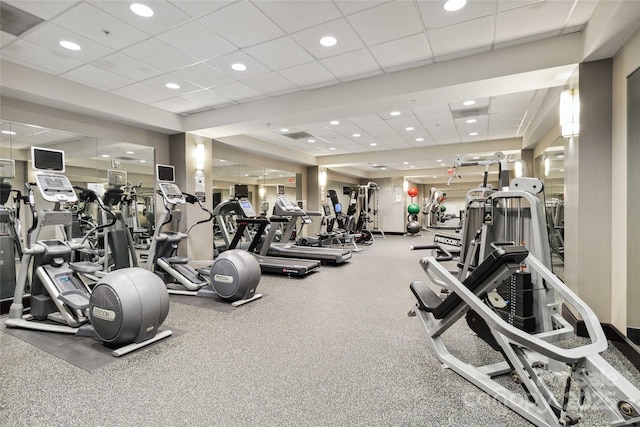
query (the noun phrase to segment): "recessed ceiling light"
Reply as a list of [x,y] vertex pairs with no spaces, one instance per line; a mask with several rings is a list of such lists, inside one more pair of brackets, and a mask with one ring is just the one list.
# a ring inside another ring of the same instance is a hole
[[331,36],[325,36],[320,39],[320,43],[322,46],[329,47],[336,45],[337,41],[337,40],[335,37]]
[[126,151],[126,154],[134,154],[134,152],[132,151]]
[[469,136],[477,136],[478,134],[478,132],[471,132],[470,131]]
[[329,150],[332,151],[336,150],[336,148],[334,147],[330,147]]
[[154,15],[154,12],[150,7],[143,4],[137,3],[132,3],[130,6],[131,11],[137,15],[143,17],[150,17]]
[[283,132],[288,132],[289,130],[289,128],[281,128],[280,131]]
[[475,123],[478,121],[475,119],[469,119],[465,121],[467,122],[466,123],[470,124]]
[[377,143],[371,143],[368,145],[373,146],[377,146]]
[[241,63],[235,63],[231,65],[231,68],[236,71],[244,71],[247,69],[246,65],[245,65]]
[[463,104],[465,106],[469,106],[474,105],[476,101],[474,100],[466,100],[468,101],[464,101]]
[[478,156],[474,156],[473,158],[474,160],[478,160],[481,158]]
[[560,154],[556,157],[559,158],[564,158],[564,155],[562,154]]
[[175,83],[167,83],[165,86],[170,89],[179,89],[180,87],[180,85]]
[[59,42],[59,45],[69,50],[77,51],[81,50],[81,46],[76,43],[75,43],[71,41],[63,40]]
[[221,159],[218,161],[222,162],[226,162],[226,160]]
[[358,133],[355,133],[351,136],[358,138],[356,137],[360,137],[362,135]]
[[381,170],[386,170],[387,168],[386,167],[382,167]]
[[110,157],[109,156],[108,154],[102,154],[101,157],[106,158]]
[[140,163],[146,163],[146,160],[142,160],[144,159],[140,160]]
[[375,167],[379,166],[377,165],[379,164],[375,164],[375,163],[370,166]]
[[410,126],[408,127],[407,128],[406,126],[405,131],[412,131],[416,128]]
[[307,142],[312,143],[316,142],[315,141],[315,139],[308,139]]
[[442,162],[442,159],[438,159],[438,160],[435,161],[437,162]]
[[393,111],[389,113],[391,114],[389,115],[394,116],[399,116],[401,113],[398,111]]
[[16,132],[6,130],[2,130],[1,132],[2,134],[11,135],[16,135]]
[[466,0],[448,0],[443,6],[445,10],[450,12],[459,10],[463,8],[466,4]]
[[415,168],[415,165],[411,165],[408,167],[412,168]]
[[415,139],[416,142],[420,142],[424,141],[424,138],[420,137]]
[[559,169],[560,172],[564,172],[566,170],[562,169]]
[[331,125],[338,125],[340,122],[337,120],[333,120],[329,122]]
[[403,162],[403,165],[408,165],[409,163],[410,162],[407,161]]
[[248,174],[244,174],[245,177],[248,177],[250,175]]

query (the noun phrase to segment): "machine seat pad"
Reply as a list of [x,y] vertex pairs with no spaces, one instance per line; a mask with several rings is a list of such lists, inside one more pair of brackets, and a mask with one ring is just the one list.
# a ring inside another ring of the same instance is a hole
[[[486,257],[462,283],[470,290],[474,291],[490,278],[497,271],[504,266],[515,271],[528,255],[528,250],[522,246],[506,246],[495,250]],[[433,312],[435,319],[442,319],[454,310],[457,306],[463,302],[462,298],[454,292],[449,295]]]
[[423,311],[430,312],[434,310],[442,303],[442,299],[427,285],[421,281],[415,281],[410,284],[410,288],[412,292],[416,298],[418,302],[418,308]]
[[77,310],[84,310],[89,308],[89,303],[90,299],[89,295],[85,292],[79,289],[69,290],[58,295],[58,299],[70,307]]
[[190,258],[184,257],[170,257],[165,260],[170,264],[187,264],[190,260]]

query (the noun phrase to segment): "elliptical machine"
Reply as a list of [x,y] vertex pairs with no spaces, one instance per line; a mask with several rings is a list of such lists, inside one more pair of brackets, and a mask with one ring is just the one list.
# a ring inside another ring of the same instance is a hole
[[[54,209],[36,211],[34,193],[30,184],[26,184],[28,193],[27,203],[31,210],[33,221],[28,231],[12,304],[5,325],[9,327],[72,334],[100,339],[107,346],[114,349],[111,354],[118,357],[172,335],[172,330],[158,330],[168,313],[169,301],[166,289],[156,276],[141,268],[127,268],[107,274],[90,291],[82,280],[82,274],[91,273],[101,270],[101,266],[91,262],[70,262],[72,252],[83,248],[81,243],[61,239],[37,240],[44,226],[71,226],[73,214],[63,206],[77,201],[77,196],[68,178],[64,174],[64,152],[32,147],[32,166],[35,171],[35,183],[43,199],[54,204]],[[31,310],[27,314],[23,304],[30,267],[32,271],[31,294]]]
[[172,221],[174,214],[179,225],[180,206],[188,203],[198,203],[203,210],[209,213],[209,219],[194,224],[212,221],[213,213],[204,207],[197,197],[183,194],[177,185],[173,183],[174,177],[173,166],[157,165],[158,172],[157,176],[168,178],[164,181],[160,180],[158,193],[162,196],[165,209],[160,217],[152,239],[147,260],[147,269],[162,278],[170,294],[220,298],[236,307],[261,298],[263,294],[255,293],[261,277],[260,265],[252,255],[243,250],[231,250],[223,252],[212,264],[210,270],[204,269],[196,270],[188,264],[191,260],[189,258],[176,256],[179,243],[188,237],[188,233],[169,231],[163,232],[162,227]]

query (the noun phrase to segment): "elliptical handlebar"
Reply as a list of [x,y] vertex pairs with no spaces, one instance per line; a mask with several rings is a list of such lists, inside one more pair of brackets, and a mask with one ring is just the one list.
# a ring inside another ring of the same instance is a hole
[[90,189],[77,186],[73,186],[74,189],[81,191],[84,196],[86,197],[85,202],[97,202],[100,209],[107,213],[110,218],[110,222],[105,224],[95,226],[90,230],[86,234],[82,240],[81,245],[85,243],[91,235],[99,230],[113,226],[117,222],[117,218],[115,214],[105,205],[103,201],[96,192]]
[[186,233],[188,235],[191,229],[197,225],[213,221],[214,217],[213,212],[202,204],[201,200],[196,196],[189,193],[181,192],[185,197],[186,202],[191,204],[195,204],[197,203],[202,210],[208,213],[209,217],[206,219],[198,221],[191,225],[188,229]]

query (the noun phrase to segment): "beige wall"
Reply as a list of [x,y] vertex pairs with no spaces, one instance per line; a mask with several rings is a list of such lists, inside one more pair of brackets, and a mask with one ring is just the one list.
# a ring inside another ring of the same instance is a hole
[[[628,218],[628,188],[627,141],[627,77],[640,66],[640,29],[624,44],[613,60],[613,107],[612,114],[613,118],[612,141],[612,199],[616,207],[616,220],[611,222],[612,232],[612,244],[615,249],[612,254],[611,261],[612,268],[611,275],[611,295],[612,315],[611,322],[621,331],[626,331],[627,324],[640,327],[640,313],[637,308],[640,282],[637,277],[628,277],[627,273],[630,261],[637,263],[637,260],[629,260],[626,255],[628,251],[627,245],[629,233],[639,233],[640,221],[637,217],[637,211],[634,215],[635,219],[632,223],[633,229],[629,229],[628,220],[634,218]],[[630,286],[635,286],[635,294],[627,290]],[[635,165],[640,168],[640,160],[635,159]],[[635,295],[634,300],[630,297]]]

